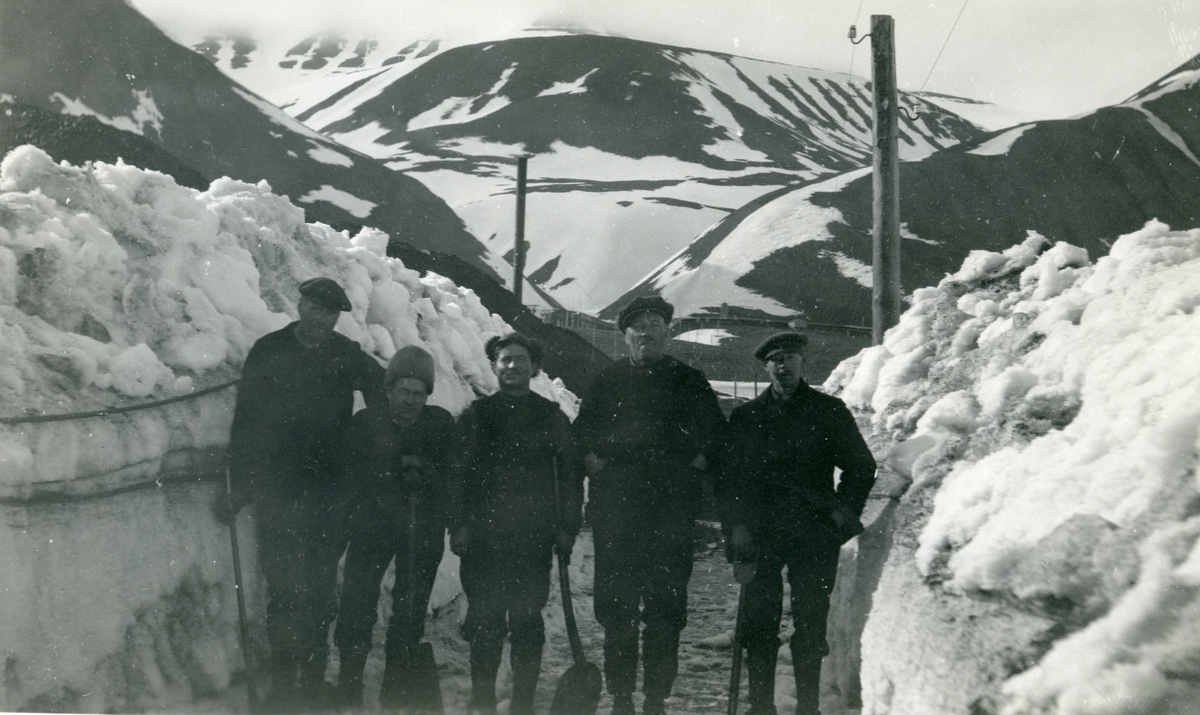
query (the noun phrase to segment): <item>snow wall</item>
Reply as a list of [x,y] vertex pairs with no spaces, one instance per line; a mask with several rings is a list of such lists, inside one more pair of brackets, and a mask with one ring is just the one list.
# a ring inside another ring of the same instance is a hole
[[[336,326],[384,363],[401,345],[420,344],[436,359],[436,387],[430,401],[458,414],[473,398],[498,389],[483,351],[487,338],[511,329],[483,307],[475,294],[431,273],[424,278],[385,253],[389,236],[369,228],[352,238],[321,224],[304,224],[304,212],[268,187],[219,178],[204,192],[177,186],[171,177],[121,164],[57,165],[42,151],[28,145],[12,151],[0,165],[0,419],[0,658],[0,710],[122,711],[159,709],[222,691],[242,668],[229,532],[213,518],[210,507],[224,487],[221,464],[236,395],[234,387],[205,392],[234,380],[254,340],[294,319],[300,281],[323,274],[341,282],[355,307]],[[249,612],[260,619],[266,605],[255,559],[253,509],[238,519]],[[443,605],[460,591],[452,554],[443,564],[431,607]],[[13,420],[163,402],[168,404],[117,414],[46,422]],[[559,382],[540,374],[533,387],[574,415],[576,400]],[[260,621],[252,625],[257,649],[265,649]]]
[[[862,715],[1197,713],[1200,701],[1200,490],[1197,483],[1200,407],[1200,231],[1176,232],[1152,220],[1142,230],[1116,239],[1109,254],[1092,263],[1084,250],[1035,235],[1002,254],[976,252],[936,287],[914,291],[911,307],[882,343],[841,364],[824,385],[855,409],[876,453],[889,455],[881,469],[883,492],[911,481],[902,499],[872,506],[871,528],[844,552],[838,593],[831,621],[832,658],[853,661],[859,615],[866,615],[861,641]],[[827,681],[835,670],[843,687],[849,670],[827,661]]]

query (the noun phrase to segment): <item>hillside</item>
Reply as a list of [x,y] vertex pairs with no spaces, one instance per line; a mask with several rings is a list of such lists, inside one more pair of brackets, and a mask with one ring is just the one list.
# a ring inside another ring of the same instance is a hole
[[[1074,119],[1036,122],[994,133],[900,166],[903,279],[906,292],[938,281],[976,250],[998,250],[1023,240],[1029,231],[1085,248],[1094,259],[1109,252],[1111,236],[1135,230],[1154,217],[1181,229],[1200,226],[1200,123],[1196,111],[1200,103],[1200,73],[1192,61],[1124,103]],[[634,294],[660,293],[678,304],[684,314],[714,312],[722,303],[780,316],[799,312],[813,322],[870,325],[872,193],[870,171],[858,171],[799,188],[784,189],[768,199],[746,207],[704,233],[600,314],[609,317]]]
[[[871,95],[865,82],[834,73],[616,37],[542,32],[464,46],[422,43],[398,50],[331,38],[311,38],[276,56],[259,49],[236,54],[236,40],[212,38],[196,46],[231,74],[277,88],[267,96],[310,127],[418,179],[444,198],[488,248],[490,265],[502,276],[511,275],[507,260],[513,248],[515,157],[530,154],[526,237],[529,242],[528,275],[550,300],[574,310],[598,311],[702,231],[744,205],[772,191],[862,166],[870,161]],[[977,126],[907,93],[901,100],[916,119],[904,121],[901,144],[912,159],[981,135]]]
[[166,38],[154,25],[121,0],[4,0],[0,25],[0,92],[19,102],[53,113],[93,116],[106,124],[143,136],[207,177],[227,176],[252,182],[268,180],[273,190],[292,198],[314,222],[370,224],[420,248],[448,252],[476,262],[484,251],[450,209],[420,183],[395,172],[304,127],[254,93],[234,83],[198,55]]

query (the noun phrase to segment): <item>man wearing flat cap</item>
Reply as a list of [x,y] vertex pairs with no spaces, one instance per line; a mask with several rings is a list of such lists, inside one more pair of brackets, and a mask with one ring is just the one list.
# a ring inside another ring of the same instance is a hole
[[[783,592],[782,571],[786,565],[791,592],[791,610],[795,631],[790,642],[797,695],[796,715],[817,715],[821,662],[828,649],[825,637],[827,616],[841,545],[863,529],[859,519],[875,477],[876,464],[851,414],[842,401],[808,387],[802,376],[808,336],[791,331],[770,336],[753,353],[763,363],[771,383],[770,390],[732,411],[718,488],[729,559],[735,563],[753,562],[757,566],[743,593],[743,644],[747,650],[750,715],[775,715],[774,684]],[[835,488],[835,470],[842,471]]]
[[[218,516],[230,522],[246,503],[255,503],[260,563],[268,584],[267,635],[271,648],[269,707],[287,711],[322,694],[326,664],[326,631],[336,612],[336,564],[341,555],[333,517],[346,455],[345,443],[352,416],[355,390],[361,393],[367,405],[387,402],[383,387],[384,369],[354,342],[333,330],[341,312],[353,308],[341,285],[329,278],[312,278],[299,285],[298,320],[257,340],[243,365],[227,455],[234,492],[218,505]],[[294,689],[299,674],[300,692]]]
[[613,697],[613,715],[632,715],[639,651],[639,626],[643,624],[642,640],[644,714],[662,714],[678,670],[678,638],[687,620],[687,587],[693,564],[693,528],[701,500],[701,474],[716,451],[724,419],[716,397],[704,374],[663,353],[673,307],[660,297],[638,297],[619,312],[618,327],[624,334],[630,356],[602,370],[585,393],[575,427],[590,479],[587,513],[595,539],[594,605],[596,618],[605,630],[604,667],[607,689]]

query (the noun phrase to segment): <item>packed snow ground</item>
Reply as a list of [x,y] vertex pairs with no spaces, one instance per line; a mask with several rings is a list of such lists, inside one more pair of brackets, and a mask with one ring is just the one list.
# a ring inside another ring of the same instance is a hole
[[1200,231],[1175,232],[1153,220],[1140,231],[1118,238],[1109,254],[1092,264],[1083,250],[1034,235],[1002,254],[975,252],[937,287],[914,291],[912,306],[879,345],[841,364],[825,384],[873,422],[873,444],[891,448],[889,468],[912,479],[862,641],[863,714],[991,711],[1005,714],[1194,713],[1200,690],[1200,517],[1196,517],[1200,400]]

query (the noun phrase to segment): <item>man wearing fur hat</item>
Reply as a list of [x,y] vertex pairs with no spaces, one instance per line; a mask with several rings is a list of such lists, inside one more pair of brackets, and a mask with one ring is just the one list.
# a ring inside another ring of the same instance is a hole
[[386,662],[380,698],[383,707],[401,706],[405,670],[423,634],[428,601],[443,552],[451,492],[449,466],[455,420],[444,408],[425,404],[436,383],[433,357],[419,346],[406,346],[397,351],[389,363],[385,379],[387,403],[374,405],[355,414],[348,444],[351,452],[344,484],[345,503],[350,509],[349,543],[344,570],[341,604],[334,638],[340,653],[339,705],[360,708],[363,697],[363,673],[370,647],[383,575],[394,556],[396,565],[391,614],[385,646]]
[[604,667],[607,689],[613,697],[613,715],[632,715],[639,650],[639,625],[644,623],[641,650],[644,666],[644,714],[662,714],[678,670],[678,642],[687,617],[687,588],[693,565],[693,524],[701,502],[701,473],[714,455],[724,420],[715,394],[703,373],[663,353],[673,307],[660,297],[638,297],[620,312],[617,325],[624,334],[630,356],[602,370],[585,393],[575,427],[589,475],[588,519],[593,528],[596,552],[594,594],[595,617],[605,630]]
[[[259,560],[268,585],[267,635],[271,648],[271,690],[267,703],[276,709],[291,709],[321,694],[326,666],[326,630],[336,611],[336,573],[338,557],[332,514],[345,461],[345,440],[352,418],[355,391],[360,391],[367,405],[384,402],[384,369],[351,340],[333,330],[341,313],[353,308],[341,286],[330,278],[314,278],[299,285],[298,320],[257,340],[247,355],[240,380],[227,456],[234,492],[218,503],[218,517],[230,522],[246,503],[255,503]],[[301,693],[294,691],[299,670]]]
[[[787,331],[768,337],[753,355],[764,363],[772,387],[754,400],[733,410],[728,431],[729,452],[722,463],[720,486],[723,524],[731,562],[755,562],[754,577],[744,586],[743,629],[749,679],[750,715],[774,715],[775,673],[783,592],[782,571],[786,565],[791,592],[791,611],[795,630],[790,642],[797,693],[796,715],[817,715],[821,662],[828,649],[825,637],[829,601],[836,574],[840,545],[863,530],[859,519],[875,477],[876,463],[847,407],[838,399],[814,390],[803,381],[803,366],[808,336]],[[835,470],[842,471],[835,489]]]
[[461,416],[458,424],[461,497],[450,546],[461,558],[460,574],[469,609],[462,631],[470,644],[471,712],[495,714],[496,680],[506,633],[511,632],[512,695],[509,715],[532,715],[545,638],[541,612],[548,600],[553,549],[568,560],[581,523],[582,469],[567,419],[557,404],[530,391],[530,380],[541,367],[541,346],[517,332],[489,340],[485,350],[500,383],[498,393],[475,400]]

